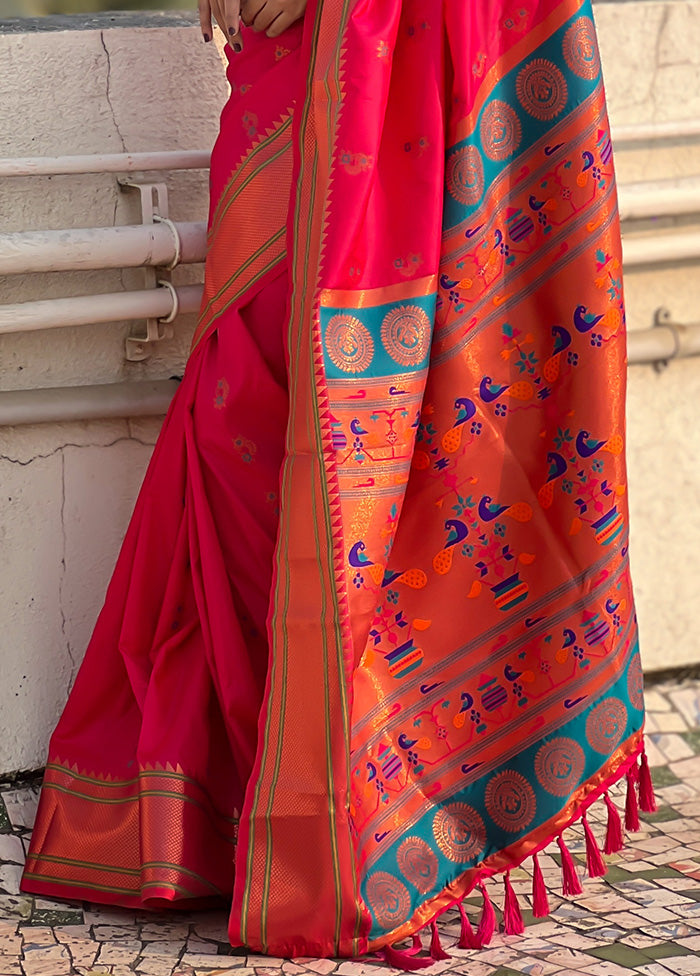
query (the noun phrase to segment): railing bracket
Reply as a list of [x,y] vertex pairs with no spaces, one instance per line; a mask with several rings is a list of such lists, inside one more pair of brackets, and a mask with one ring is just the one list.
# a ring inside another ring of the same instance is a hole
[[175,252],[173,260],[165,267],[147,267],[143,269],[146,289],[162,287],[170,290],[173,303],[171,311],[164,319],[148,318],[145,322],[145,333],[137,327],[131,330],[125,341],[125,353],[127,361],[134,362],[144,361],[151,355],[153,344],[173,337],[173,329],[170,324],[178,313],[178,297],[171,280],[170,272],[180,261],[182,250],[181,240],[176,226],[169,218],[167,187],[165,183],[143,183],[126,179],[118,179],[118,184],[123,191],[138,191],[140,202],[142,224],[164,223],[168,226],[175,240]]

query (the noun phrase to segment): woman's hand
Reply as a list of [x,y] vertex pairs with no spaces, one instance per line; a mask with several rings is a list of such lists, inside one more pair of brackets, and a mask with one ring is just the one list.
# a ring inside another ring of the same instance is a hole
[[198,0],[198,8],[200,25],[205,43],[212,40],[212,15],[235,51],[241,51],[243,46],[240,30],[240,24],[241,0]]
[[241,0],[240,5],[241,17],[245,25],[252,27],[256,32],[266,32],[268,37],[277,37],[304,15],[308,0]]

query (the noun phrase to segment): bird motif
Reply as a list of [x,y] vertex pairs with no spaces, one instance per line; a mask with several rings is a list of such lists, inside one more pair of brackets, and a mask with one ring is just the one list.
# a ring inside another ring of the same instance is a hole
[[478,507],[478,513],[482,521],[491,521],[504,514],[517,521],[523,523],[530,521],[533,516],[533,511],[531,506],[526,502],[519,502],[509,505],[500,505],[494,502],[491,496],[485,494],[480,500]]
[[457,545],[467,537],[468,533],[468,528],[462,521],[454,519],[445,521],[445,528],[450,530],[445,546],[447,548]]
[[[552,330],[555,335],[555,347],[551,356],[545,360],[543,367],[543,376],[547,383],[553,383],[559,378],[560,370],[561,352],[571,341],[570,334],[560,327],[556,326]],[[565,345],[563,338],[560,338],[555,331],[559,329],[565,334],[568,340]]]
[[556,452],[548,452],[547,459],[549,466],[548,475],[546,481],[548,483],[560,477],[566,472],[568,464],[564,457]]
[[362,426],[360,422],[356,417],[350,422],[350,428],[353,434],[360,435],[367,434],[367,432]]
[[454,406],[457,411],[457,416],[453,426],[456,427],[469,421],[476,414],[476,407],[473,401],[466,397],[462,397],[455,400]]
[[592,456],[605,446],[606,440],[597,440],[591,437],[588,431],[584,430],[580,430],[576,438],[576,448],[577,452],[581,458],[588,458]]
[[503,385],[494,383],[490,376],[484,376],[480,383],[479,392],[482,400],[488,404],[498,399],[508,388],[507,384]]
[[579,305],[575,308],[573,319],[575,328],[581,333],[585,333],[591,330],[603,317],[603,315],[595,315],[589,312],[588,308],[583,305]]
[[457,416],[452,428],[445,432],[441,441],[443,450],[447,453],[455,453],[459,448],[462,442],[463,426],[466,423],[476,414],[476,407],[473,401],[466,397],[455,399],[454,407],[457,411]]
[[485,495],[479,500],[478,511],[480,518],[484,521],[491,521],[497,518],[508,509],[509,505],[499,505],[493,502],[491,496]]
[[440,275],[440,286],[445,290],[449,290],[455,287],[459,284],[459,280],[455,280],[451,278],[445,274]]
[[562,326],[558,325],[554,325],[551,330],[555,340],[554,344],[553,355],[561,352],[567,348],[571,343],[571,335],[569,331]]
[[564,474],[568,468],[568,463],[564,457],[556,452],[547,452],[547,460],[549,464],[548,475],[545,484],[538,490],[538,498],[543,508],[547,509],[552,505],[554,498],[554,489],[553,482]]
[[351,547],[348,559],[351,566],[355,568],[365,568],[374,564],[365,554],[366,545],[361,539]]
[[433,557],[433,567],[436,573],[442,575],[446,575],[452,568],[454,547],[466,538],[468,531],[467,526],[458,519],[445,520],[444,526],[448,531],[448,537],[444,547]]

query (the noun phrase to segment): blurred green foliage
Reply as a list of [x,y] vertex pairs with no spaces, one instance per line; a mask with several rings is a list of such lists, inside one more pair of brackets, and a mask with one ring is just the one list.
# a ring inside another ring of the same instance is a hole
[[196,0],[0,0],[0,18],[23,17],[21,16],[33,17],[51,14],[96,13],[94,12],[121,10],[145,10],[190,9],[196,8]]

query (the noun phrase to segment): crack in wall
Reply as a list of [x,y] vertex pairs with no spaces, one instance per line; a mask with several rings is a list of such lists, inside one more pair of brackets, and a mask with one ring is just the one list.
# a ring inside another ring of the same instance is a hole
[[110,89],[111,83],[111,58],[104,39],[104,31],[100,30],[100,41],[107,59],[106,98],[109,105],[114,125],[121,142],[123,151],[127,151],[125,140],[118,123],[116,117],[114,106],[111,99]]
[[23,460],[0,453],[0,461],[3,461],[20,466],[28,466],[37,460],[50,458],[67,448],[71,447],[79,449],[96,448],[108,448],[116,445],[122,442],[133,442],[152,449],[155,445],[155,442],[144,441],[137,437],[133,436],[123,436],[123,435],[111,441],[103,443],[102,442],[82,444],[71,442],[67,442],[60,445],[48,453],[35,455],[27,460]]
[[652,70],[649,86],[649,97],[653,106],[651,117],[652,121],[657,121],[658,112],[657,97],[657,84],[659,72],[663,66],[661,58],[661,49],[664,33],[669,21],[671,12],[669,6],[665,6],[662,10],[661,19],[656,34],[654,50],[653,72]]
[[66,631],[66,616],[63,603],[64,597],[64,587],[66,572],[67,539],[65,521],[66,484],[65,475],[65,454],[62,450],[61,455],[61,504],[60,511],[62,546],[61,559],[61,571],[59,576],[58,591],[59,598],[58,602],[61,622],[61,631],[71,665],[69,675],[66,694],[70,691],[76,671],[77,665],[71,644]]
[[36,455],[25,461],[0,453],[0,461],[4,461],[24,467],[30,465],[37,460],[50,458],[61,452],[61,497],[60,512],[62,547],[60,563],[61,567],[58,585],[58,607],[61,624],[61,631],[70,662],[70,666],[66,694],[70,691],[77,671],[78,664],[66,629],[67,619],[64,607],[64,587],[66,575],[67,536],[65,516],[66,496],[66,476],[65,449],[69,447],[80,449],[100,447],[105,448],[114,446],[122,442],[137,443],[146,447],[153,448],[153,444],[132,436],[121,436],[107,443],[79,444],[70,441],[60,445],[50,452]]

